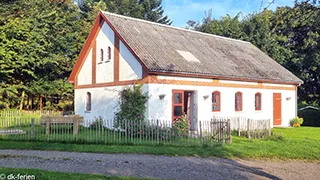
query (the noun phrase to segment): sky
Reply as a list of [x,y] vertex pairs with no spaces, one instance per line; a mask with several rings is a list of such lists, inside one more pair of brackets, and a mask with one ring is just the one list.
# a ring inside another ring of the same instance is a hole
[[[172,26],[182,27],[182,28],[186,27],[186,22],[189,20],[193,20],[201,22],[204,16],[204,12],[212,8],[212,18],[217,19],[228,14],[233,17],[241,12],[243,16],[247,15],[255,11],[259,11],[261,4],[261,0],[162,0],[162,5],[164,9],[164,14],[168,16],[173,22]],[[267,9],[274,10],[279,6],[293,6],[295,0],[274,0],[274,3]],[[271,0],[263,0],[263,7],[267,7]]]

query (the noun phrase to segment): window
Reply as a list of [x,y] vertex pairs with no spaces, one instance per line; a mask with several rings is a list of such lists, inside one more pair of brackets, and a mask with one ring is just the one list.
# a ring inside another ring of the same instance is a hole
[[255,110],[261,110],[261,93],[256,93],[255,96]]
[[237,92],[235,95],[235,111],[242,111],[242,93],[241,92]]
[[212,111],[216,111],[214,112],[220,111],[220,99],[221,101],[220,96],[220,92],[218,91],[216,91],[212,93]]
[[104,53],[103,49],[100,49],[100,62],[103,62],[104,60]]
[[86,97],[86,107],[85,105],[86,111],[91,111],[91,93],[89,92],[87,92]]
[[108,60],[111,60],[111,47],[109,45],[108,50]]

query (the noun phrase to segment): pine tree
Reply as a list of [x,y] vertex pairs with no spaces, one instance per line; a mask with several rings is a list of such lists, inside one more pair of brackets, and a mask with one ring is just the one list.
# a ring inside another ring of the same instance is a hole
[[[96,16],[96,10],[99,9],[110,12],[115,13],[122,15],[138,18],[147,20],[164,24],[171,24],[172,22],[168,17],[164,15],[164,11],[161,5],[162,0],[84,0],[79,2],[79,8],[86,14],[91,17]],[[92,21],[92,18],[89,20]]]

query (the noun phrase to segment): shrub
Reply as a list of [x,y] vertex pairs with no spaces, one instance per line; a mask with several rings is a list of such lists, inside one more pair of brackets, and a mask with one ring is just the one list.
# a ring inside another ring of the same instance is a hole
[[290,120],[290,125],[293,127],[299,127],[303,122],[303,118],[296,117]]
[[116,113],[115,118],[115,126],[116,128],[120,128],[126,130],[130,135],[134,135],[134,136],[138,135],[141,130],[140,127],[144,125],[144,114],[146,110],[146,105],[145,105],[149,97],[148,98],[147,94],[142,92],[142,85],[134,85],[132,88],[128,87],[121,91],[120,94],[120,108],[119,112]]
[[298,116],[303,118],[304,119],[303,126],[307,126],[320,127],[320,110],[310,109],[306,109],[298,112]]
[[97,117],[99,118],[95,118],[95,120],[91,123],[89,127],[90,129],[94,129],[103,128],[104,127],[103,124],[103,120],[101,116]]
[[181,116],[183,117],[174,120],[172,128],[173,130],[173,135],[176,136],[180,137],[181,136],[187,136],[188,134],[189,129],[189,125],[185,116]]
[[283,133],[275,133],[273,130],[271,133],[271,136],[268,136],[264,139],[268,140],[275,141],[284,141],[285,139],[282,134]]
[[173,132],[171,128],[158,126],[156,125],[147,125],[144,131],[142,131],[141,135],[146,138],[148,138],[156,140],[168,140],[175,139],[176,136],[173,136]]

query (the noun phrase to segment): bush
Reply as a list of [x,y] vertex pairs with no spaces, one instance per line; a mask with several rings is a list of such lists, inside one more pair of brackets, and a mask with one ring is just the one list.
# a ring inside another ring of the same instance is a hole
[[144,132],[141,133],[141,134],[143,137],[152,139],[157,140],[169,140],[177,138],[174,135],[172,129],[167,127],[162,127],[155,125],[147,125]]
[[304,119],[303,126],[307,126],[320,127],[320,110],[310,109],[306,109],[298,112],[298,116],[303,118]]
[[275,141],[284,141],[285,139],[282,134],[283,133],[275,133],[273,130],[271,133],[271,136],[268,136],[264,139],[268,140]]
[[187,136],[188,134],[189,129],[189,125],[185,116],[181,116],[183,117],[174,120],[172,128],[173,130],[173,135],[180,137],[181,136]]
[[132,88],[128,87],[121,91],[120,94],[120,111],[116,113],[115,118],[115,126],[116,128],[120,128],[126,130],[128,133],[136,135],[141,131],[140,128],[144,123],[144,117],[143,115],[146,111],[146,105],[145,105],[149,97],[148,98],[147,94],[142,92],[142,85],[134,85]]
[[300,126],[303,122],[303,118],[296,117],[290,120],[290,125],[293,127],[300,127]]
[[94,120],[89,126],[90,129],[97,129],[105,127],[103,125],[103,120],[101,116],[100,116]]

